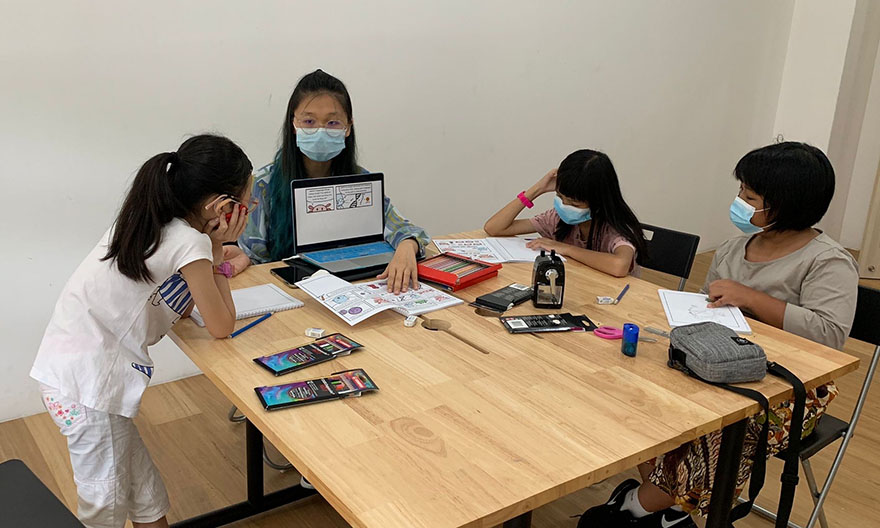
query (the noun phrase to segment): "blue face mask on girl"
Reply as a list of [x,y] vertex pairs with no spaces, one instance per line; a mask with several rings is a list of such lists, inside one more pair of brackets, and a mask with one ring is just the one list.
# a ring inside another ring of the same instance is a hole
[[756,226],[750,222],[756,212],[761,212],[766,210],[766,208],[759,210],[738,196],[737,196],[730,207],[730,218],[733,224],[745,234],[754,234],[764,231],[764,228]]
[[325,128],[318,128],[312,133],[306,133],[301,129],[297,129],[296,136],[296,145],[306,156],[314,161],[321,162],[329,161],[341,153],[345,146],[345,135],[344,130],[334,129],[330,132]]
[[591,213],[589,208],[580,208],[564,204],[558,194],[554,199],[554,208],[562,221],[570,225],[576,225],[591,220]]

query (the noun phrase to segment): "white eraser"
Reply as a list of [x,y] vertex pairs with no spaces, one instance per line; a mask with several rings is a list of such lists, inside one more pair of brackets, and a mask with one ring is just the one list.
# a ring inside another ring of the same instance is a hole
[[414,327],[417,321],[417,317],[413,315],[409,315],[404,321],[404,325],[407,327]]
[[325,332],[324,329],[320,328],[309,328],[305,330],[305,335],[309,337],[315,338],[319,338],[323,337]]

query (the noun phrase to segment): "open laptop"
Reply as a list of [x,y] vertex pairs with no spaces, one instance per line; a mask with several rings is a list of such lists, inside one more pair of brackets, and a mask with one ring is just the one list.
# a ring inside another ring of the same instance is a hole
[[307,262],[334,273],[367,268],[382,268],[390,262],[395,251],[384,239],[384,176],[381,172],[354,175],[309,179],[298,179],[291,182],[292,218],[294,233],[294,252]]

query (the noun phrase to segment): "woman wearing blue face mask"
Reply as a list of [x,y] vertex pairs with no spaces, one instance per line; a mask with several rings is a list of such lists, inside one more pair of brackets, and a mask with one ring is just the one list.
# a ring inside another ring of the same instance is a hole
[[[827,157],[817,148],[802,143],[786,142],[751,151],[739,161],[734,172],[741,190],[729,209],[730,219],[745,235],[724,242],[716,251],[703,290],[712,301],[710,306],[736,306],[763,322],[837,349],[841,349],[853,321],[858,285],[858,270],[854,259],[842,246],[814,227],[827,211],[834,192],[834,171]],[[589,509],[581,518],[578,528],[630,526],[649,527],[674,524],[683,528],[696,526],[684,513],[707,514],[722,434],[715,431],[638,467],[644,483],[629,479],[620,484],[607,503]],[[832,382],[807,391],[803,436],[810,435],[829,404],[839,392]],[[778,453],[787,445],[793,405],[786,401],[773,407],[768,442],[768,457]],[[757,439],[763,428],[755,417],[749,423],[737,485],[738,494],[749,477]]]
[[[282,144],[273,163],[255,171],[253,195],[260,202],[251,213],[251,219],[245,232],[239,239],[237,247],[227,247],[225,257],[232,262],[234,272],[240,272],[252,262],[259,263],[281,260],[293,255],[293,235],[291,215],[290,181],[294,179],[347,175],[368,172],[356,164],[356,148],[351,99],[344,83],[319,69],[301,78],[290,97],[282,131]],[[393,259],[379,278],[388,278],[389,289],[397,293],[417,284],[417,256],[422,254],[430,239],[423,229],[413,224],[401,215],[386,196],[384,200],[385,240],[396,249]]]
[[[638,220],[623,198],[616,173],[610,159],[604,153],[585,149],[576,151],[565,158],[558,168],[550,171],[528,190],[522,192],[486,222],[484,229],[490,236],[509,236],[537,232],[543,237],[528,244],[531,248],[551,250],[601,271],[620,278],[636,270],[636,256],[645,254],[645,239]],[[524,209],[533,207],[532,200],[548,192],[555,192],[554,207],[530,219],[515,219]]]
[[713,301],[712,306],[735,305],[764,322],[836,348],[842,348],[854,312],[858,274],[856,261],[840,244],[813,227],[827,211],[834,192],[834,171],[828,159],[819,149],[802,143],[786,142],[765,147],[751,152],[740,160],[735,170],[735,176],[740,182],[740,191],[730,208],[730,219],[745,235],[726,241],[716,251],[704,289]]

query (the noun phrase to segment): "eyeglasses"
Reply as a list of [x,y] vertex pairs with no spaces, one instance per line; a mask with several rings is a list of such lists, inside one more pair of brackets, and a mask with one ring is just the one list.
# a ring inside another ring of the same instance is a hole
[[239,204],[241,206],[246,208],[245,214],[250,214],[258,204],[260,202],[257,200],[252,198],[246,203],[243,202],[235,198],[227,196],[226,198],[230,200],[233,203]]
[[[259,201],[255,199],[251,199],[246,203],[243,202],[231,196],[227,195],[220,195],[214,200],[205,206],[206,210],[211,208],[217,203],[227,200],[232,203],[238,204],[240,206],[246,208],[245,214],[250,214],[259,203]],[[231,213],[227,213],[227,216],[231,216]]]
[[309,135],[315,134],[320,128],[324,128],[330,137],[339,137],[347,131],[349,127],[348,123],[338,120],[330,120],[322,124],[315,119],[311,118],[305,118],[301,119],[294,117],[293,124],[297,131]]

